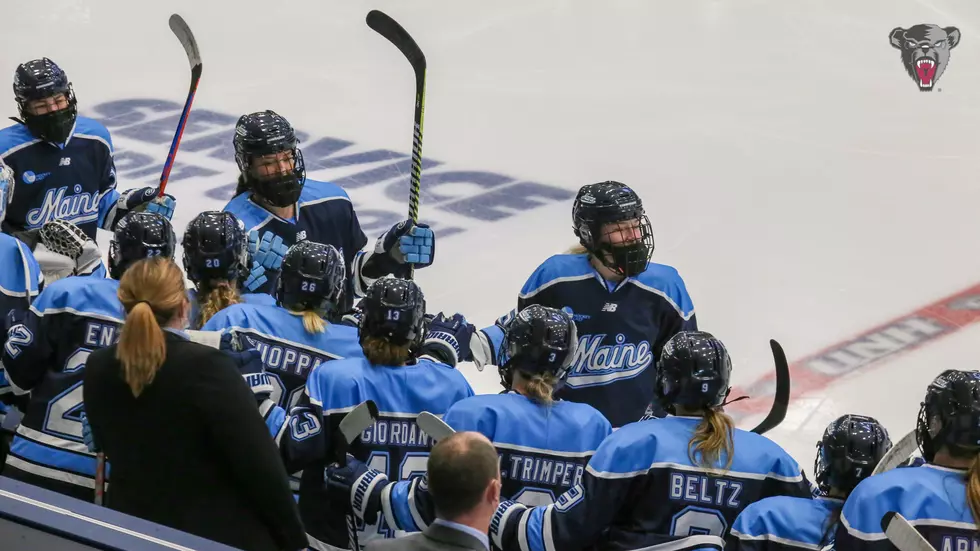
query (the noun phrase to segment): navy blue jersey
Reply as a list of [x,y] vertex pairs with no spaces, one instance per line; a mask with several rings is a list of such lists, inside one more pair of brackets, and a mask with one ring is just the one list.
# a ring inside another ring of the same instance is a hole
[[[683,281],[675,268],[650,262],[646,271],[615,285],[603,279],[591,264],[587,254],[562,254],[549,257],[530,277],[520,292],[516,313],[533,304],[561,309],[572,315],[577,327],[579,343],[565,386],[555,396],[559,398],[589,404],[599,410],[616,428],[641,419],[654,396],[655,364],[666,341],[679,331],[697,329],[693,305]],[[500,319],[497,326],[485,330],[498,350],[503,337],[502,326],[513,313]]]
[[[268,231],[281,237],[287,246],[306,240],[332,245],[338,249],[344,258],[347,272],[347,291],[344,297],[349,302],[340,309],[347,310],[353,304],[353,289],[352,272],[355,258],[368,241],[361,228],[349,196],[341,187],[334,184],[307,179],[298,202],[295,217],[289,220],[278,217],[252,200],[252,192],[246,192],[233,198],[224,208],[244,223],[247,233],[256,230],[261,234]],[[271,292],[271,281],[258,291]]]
[[[601,443],[612,431],[611,425],[597,410],[586,404],[558,400],[549,406],[537,403],[515,392],[504,394],[476,396],[460,401],[449,409],[442,419],[455,430],[480,432],[493,443],[500,457],[502,486],[501,493],[503,499],[510,499],[530,506],[551,504],[564,492],[581,481],[585,467]],[[389,525],[405,531],[422,531],[433,519],[433,508],[424,492],[415,493],[411,483],[399,482],[387,486],[381,496],[382,509]],[[397,481],[388,474],[391,482]]]
[[34,137],[26,127],[19,123],[0,130],[0,157],[14,170],[17,187],[3,223],[4,232],[19,231],[37,228],[54,219],[63,219],[74,223],[95,241],[98,227],[103,227],[108,213],[118,198],[112,143],[108,130],[99,122],[83,117],[77,117],[74,129],[66,146],[57,146]]
[[833,543],[836,521],[844,500],[822,496],[812,499],[776,495],[751,504],[740,513],[732,527],[727,542],[726,551],[814,551]]
[[9,381],[18,391],[30,391],[30,398],[6,461],[5,475],[83,499],[92,499],[94,487],[95,459],[83,443],[80,416],[83,412],[82,387],[84,364],[92,351],[112,345],[126,315],[117,297],[118,280],[73,276],[55,282],[45,288],[33,303],[23,324],[12,326],[1,357]]
[[673,542],[669,549],[680,551],[691,549],[722,549],[728,530],[740,512],[749,504],[767,497],[781,495],[808,497],[812,492],[797,463],[779,446],[763,436],[737,429],[733,433],[734,451],[731,469],[724,473],[703,468],[692,463],[688,457],[688,443],[701,418],[668,417],[643,421],[624,426],[605,439],[590,461],[580,483],[561,496],[554,505],[529,509],[512,502],[502,503],[491,525],[491,534],[500,548],[530,551],[589,548],[624,550]]
[[[272,296],[265,293],[244,293],[240,295],[245,304],[276,306],[276,299]],[[191,306],[190,318],[192,327],[197,324],[199,313],[199,304],[197,298],[197,291],[194,289],[188,289],[188,296]]]
[[[308,400],[322,421],[322,434],[312,435],[303,427],[291,421],[288,441],[283,444],[293,449],[285,454],[305,463],[288,466],[303,468],[299,507],[308,534],[314,539],[336,547],[345,547],[348,540],[343,512],[336,509],[336,502],[329,499],[323,483],[323,468],[332,460],[329,451],[340,422],[354,407],[369,399],[377,404],[379,412],[378,420],[351,445],[350,453],[373,468],[386,473],[391,480],[408,480],[425,474],[432,439],[418,428],[414,418],[424,410],[441,416],[454,404],[474,394],[465,377],[450,366],[422,357],[413,364],[402,366],[375,366],[363,358],[330,362],[317,367],[308,379],[306,387]],[[373,539],[393,536],[393,530],[380,518],[376,525],[359,526],[359,542],[362,546]]]
[[324,361],[364,356],[359,344],[357,329],[346,325],[328,324],[324,333],[310,333],[304,328],[301,315],[294,314],[283,308],[276,306],[243,303],[230,306],[220,311],[207,322],[201,330],[216,331],[232,330],[243,335],[261,352],[266,371],[273,386],[272,400],[287,411],[299,402],[309,374]]
[[[31,302],[38,294],[43,278],[40,268],[28,246],[14,237],[4,234],[0,234],[0,271],[0,315],[4,316],[12,309],[26,310]],[[7,380],[2,363],[0,363],[0,427],[5,421],[9,406],[15,399],[13,389]]]
[[951,551],[971,550],[980,546],[980,536],[966,499],[966,471],[927,464],[920,467],[894,469],[865,479],[852,491],[845,503],[835,541],[836,551],[852,551],[895,550],[881,529],[881,518],[889,511],[898,512],[910,522],[929,542],[936,550]]

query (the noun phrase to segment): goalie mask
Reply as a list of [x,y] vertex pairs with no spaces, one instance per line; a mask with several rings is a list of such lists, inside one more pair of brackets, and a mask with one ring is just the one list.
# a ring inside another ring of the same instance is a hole
[[12,202],[15,185],[14,173],[12,169],[3,163],[2,157],[0,159],[0,224],[4,221],[9,204]]
[[173,259],[176,245],[176,238],[170,221],[160,214],[147,212],[131,212],[122,218],[117,225],[110,245],[109,258],[110,278],[119,280],[130,265],[144,258],[159,256]]

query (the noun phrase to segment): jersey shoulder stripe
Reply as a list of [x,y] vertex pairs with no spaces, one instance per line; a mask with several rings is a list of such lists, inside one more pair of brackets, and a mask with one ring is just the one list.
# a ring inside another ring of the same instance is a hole
[[76,118],[75,129],[72,138],[79,138],[96,141],[102,143],[109,151],[111,155],[114,151],[110,134],[107,128],[101,123],[93,119],[80,116]]
[[87,276],[72,276],[57,281],[46,287],[31,306],[31,310],[40,316],[67,313],[122,323],[125,318],[125,312],[117,296],[119,281],[105,278],[94,278]]
[[0,130],[0,157],[7,157],[20,150],[41,141],[32,135],[25,125],[17,123]]
[[546,260],[533,272],[524,285],[519,295],[520,299],[527,299],[558,283],[584,280],[598,277],[586,254],[558,254],[550,257]]
[[309,206],[331,200],[338,199],[350,202],[350,198],[343,188],[333,183],[307,179],[300,196],[299,203],[300,208]]
[[653,263],[649,263],[645,271],[627,281],[639,288],[655,294],[665,299],[683,319],[688,320],[694,313],[694,307],[683,280],[676,269],[670,266]]
[[223,210],[234,214],[237,218],[243,222],[247,231],[257,230],[261,228],[275,217],[272,213],[251,201],[252,192],[246,191],[230,200],[225,206]]
[[[30,285],[30,296],[36,296],[38,292],[38,286],[40,279],[40,268],[28,246],[15,237],[0,233],[0,263],[7,268],[0,271],[0,293],[12,297],[26,297],[28,289],[24,288],[26,282]],[[25,260],[27,264],[25,269]]]

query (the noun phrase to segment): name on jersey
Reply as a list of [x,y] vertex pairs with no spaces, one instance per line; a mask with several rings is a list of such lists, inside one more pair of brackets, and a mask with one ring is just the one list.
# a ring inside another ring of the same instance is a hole
[[670,480],[670,499],[688,502],[739,508],[739,497],[742,490],[742,482],[721,478],[712,478],[707,476],[694,474],[671,473]]
[[118,335],[118,324],[110,323],[103,323],[91,321],[86,324],[85,330],[84,345],[89,347],[98,348],[105,348],[111,346],[116,342]]
[[566,384],[572,388],[585,387],[608,383],[615,380],[634,377],[643,371],[652,363],[653,357],[652,348],[649,341],[643,340],[638,343],[628,342],[623,334],[614,335],[615,344],[602,344],[607,335],[584,335],[579,338],[578,346],[574,355]]
[[961,536],[943,536],[941,551],[980,551],[980,540],[971,537]]
[[329,358],[323,358],[305,351],[290,347],[267,342],[247,335],[246,339],[260,352],[263,363],[268,368],[295,374],[306,377],[311,369],[315,368]]
[[98,193],[84,193],[80,185],[74,185],[75,194],[65,196],[69,187],[65,186],[54,189],[47,189],[41,207],[29,210],[26,219],[29,226],[38,227],[53,219],[63,219],[74,221],[98,215]]
[[[513,454],[508,457],[501,456],[501,473],[503,477],[527,483],[568,487],[579,483],[584,473],[585,465],[574,462],[523,455]],[[502,464],[509,459],[509,465]]]
[[400,446],[430,448],[433,444],[432,438],[419,428],[414,420],[403,420],[397,419],[387,420],[381,419],[376,421],[361,433],[361,443],[380,446]]

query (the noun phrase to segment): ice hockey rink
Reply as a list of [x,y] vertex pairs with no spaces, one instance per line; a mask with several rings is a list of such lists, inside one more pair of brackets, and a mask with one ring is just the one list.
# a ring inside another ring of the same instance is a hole
[[[120,188],[153,185],[158,178],[190,80],[186,57],[166,24],[171,13],[180,13],[195,32],[203,58],[203,77],[168,191],[178,198],[177,233],[201,210],[220,209],[231,195],[236,172],[231,146],[233,123],[241,113],[273,108],[300,129],[310,178],[336,181],[348,189],[370,238],[406,216],[414,82],[409,65],[394,47],[364,25],[364,16],[373,7],[387,11],[415,37],[428,58],[422,217],[441,234],[435,266],[417,273],[432,310],[458,311],[483,326],[513,307],[523,281],[543,259],[574,244],[570,220],[572,196],[582,184],[614,179],[635,187],[644,199],[656,235],[655,261],[675,266],[687,282],[702,327],[725,341],[734,359],[737,390],[754,398],[730,407],[748,429],[769,409],[772,371],[769,338],[782,342],[792,366],[795,399],[784,423],[770,434],[812,472],[813,448],[827,422],[845,412],[873,415],[886,424],[895,440],[912,428],[925,385],[944,368],[979,369],[976,320],[980,319],[980,256],[977,252],[980,158],[980,33],[980,4],[972,0],[778,0],[562,0],[194,1],[51,0],[5,3],[0,41],[0,77],[11,78],[18,62],[48,55],[62,66],[74,83],[81,113],[105,122],[114,137]],[[933,92],[919,92],[889,41],[890,30],[924,23],[958,27],[963,36]],[[463,367],[478,392],[497,392],[497,373]],[[5,113],[17,115],[9,87]]]

